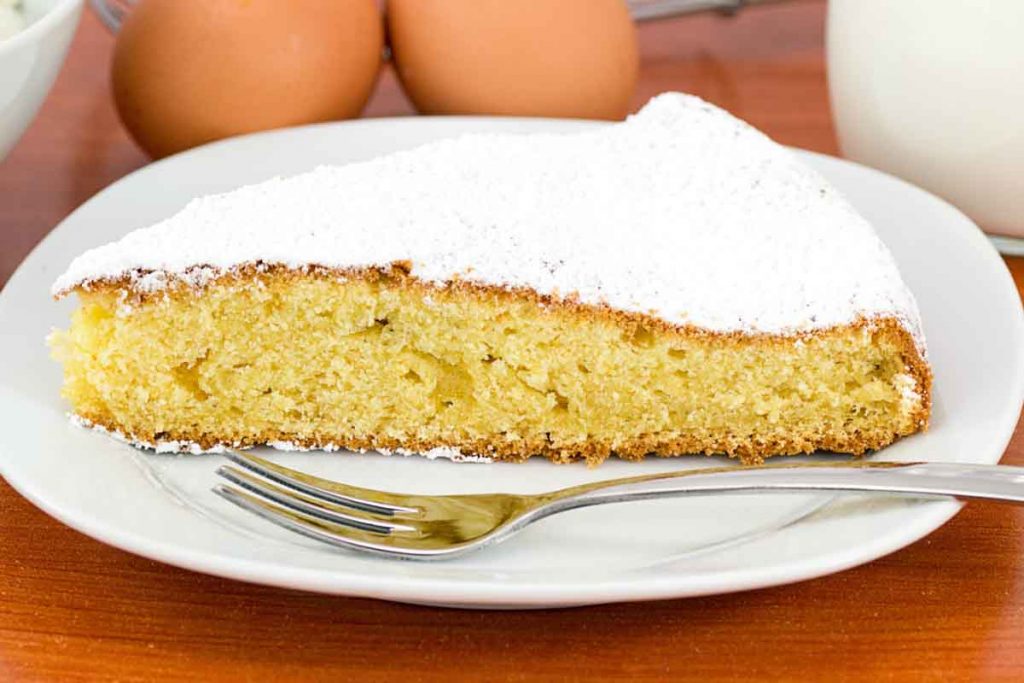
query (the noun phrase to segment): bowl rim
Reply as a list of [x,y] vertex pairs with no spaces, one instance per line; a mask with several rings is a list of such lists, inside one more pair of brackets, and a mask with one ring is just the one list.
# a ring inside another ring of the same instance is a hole
[[52,8],[37,20],[16,34],[4,40],[0,40],[0,56],[7,52],[15,50],[23,44],[36,40],[50,31],[65,20],[68,16],[83,4],[85,0],[56,0]]

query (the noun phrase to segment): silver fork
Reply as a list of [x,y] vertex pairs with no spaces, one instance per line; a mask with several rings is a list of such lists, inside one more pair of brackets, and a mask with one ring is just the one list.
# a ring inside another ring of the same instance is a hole
[[404,559],[449,559],[503,540],[536,521],[560,512],[592,505],[691,495],[782,492],[887,493],[927,498],[944,497],[1024,503],[1024,467],[915,462],[848,461],[837,463],[788,463],[780,465],[723,467],[638,476],[586,484],[534,495],[506,494],[430,495],[402,494],[357,487],[302,473],[248,453],[229,451],[225,456],[238,467],[222,466],[216,472],[233,485],[217,485],[213,491],[232,503],[282,527],[333,546]]

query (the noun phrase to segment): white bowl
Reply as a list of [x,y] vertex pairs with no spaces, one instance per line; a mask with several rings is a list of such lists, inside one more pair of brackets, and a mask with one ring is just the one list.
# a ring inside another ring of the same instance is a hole
[[80,18],[83,0],[23,0],[23,8],[29,24],[24,30],[0,42],[0,161],[4,158],[26,129],[48,93],[62,64]]

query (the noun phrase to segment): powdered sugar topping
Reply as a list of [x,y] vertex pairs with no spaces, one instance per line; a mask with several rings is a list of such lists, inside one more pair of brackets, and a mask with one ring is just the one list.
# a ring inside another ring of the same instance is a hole
[[899,317],[923,347],[916,304],[901,279],[891,255],[868,224],[823,178],[755,129],[696,97],[665,93],[623,123],[572,134],[466,135],[356,164],[328,167],[194,200],[175,216],[78,257],[53,286],[56,294],[100,280],[129,275],[136,291],[157,291],[178,279],[198,287],[222,272],[251,263],[348,268],[411,261],[413,277],[441,284],[455,277],[486,284],[531,288],[542,294],[579,297],[582,302],[655,315],[670,323],[694,325],[712,330],[791,334],[884,315]]

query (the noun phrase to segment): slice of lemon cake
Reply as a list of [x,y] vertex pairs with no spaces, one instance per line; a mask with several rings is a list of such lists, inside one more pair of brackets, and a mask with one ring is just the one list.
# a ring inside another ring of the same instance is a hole
[[624,122],[571,134],[469,135],[350,165],[323,168],[195,200],[173,217],[79,256],[53,286],[57,298],[73,292],[82,300],[69,328],[50,340],[64,368],[64,393],[77,420],[160,450],[198,451],[266,444],[283,448],[372,449],[523,460],[535,454],[559,461],[725,452],[747,462],[820,449],[859,454],[926,427],[930,408],[930,374],[916,305],[874,229],[817,174],[758,131],[696,97],[666,93]]

